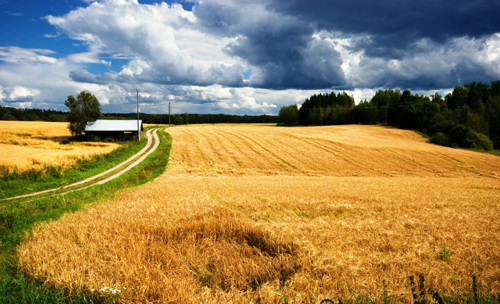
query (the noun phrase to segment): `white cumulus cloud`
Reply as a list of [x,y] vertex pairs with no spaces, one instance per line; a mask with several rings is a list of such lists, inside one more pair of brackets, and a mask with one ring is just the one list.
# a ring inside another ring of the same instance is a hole
[[[88,7],[75,10],[64,16],[56,17],[51,16],[47,17],[47,21],[73,39],[83,41],[92,49],[131,59],[129,63],[124,66],[120,74],[125,76],[134,77],[128,81],[154,82],[165,84],[183,84],[210,85],[216,83],[224,85],[239,85],[243,82],[242,69],[236,60],[226,55],[222,49],[229,42],[228,38],[217,38],[198,31],[195,26],[196,18],[193,13],[185,10],[178,4],[171,5],[164,3],[152,5],[145,5],[133,0],[105,0],[98,2],[93,2]],[[95,53],[79,54],[82,61],[89,54],[88,60],[95,60]]]

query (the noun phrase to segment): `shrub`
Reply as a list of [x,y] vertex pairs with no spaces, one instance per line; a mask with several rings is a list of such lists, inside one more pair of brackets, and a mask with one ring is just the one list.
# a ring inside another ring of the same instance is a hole
[[104,142],[112,143],[116,143],[120,141],[115,138],[111,137],[108,137],[104,139]]
[[439,132],[435,134],[430,138],[430,142],[435,144],[445,146],[449,146],[450,144],[450,138],[445,134],[441,132]]
[[493,142],[485,135],[481,133],[473,131],[470,131],[466,136],[465,142],[470,148],[486,150],[492,150],[493,148]]
[[298,125],[299,123],[299,111],[297,105],[290,105],[288,106],[284,106],[280,109],[278,119],[278,124],[280,125],[289,126]]
[[493,135],[492,138],[494,144],[494,148],[496,149],[500,149],[500,135]]
[[489,150],[493,149],[493,142],[485,135],[481,133],[474,131],[469,127],[462,125],[457,125],[451,129],[449,134],[452,145],[454,145],[465,148],[481,149],[485,150]]
[[449,136],[452,144],[456,146],[457,146],[466,148],[471,147],[466,145],[466,141],[465,140],[467,135],[471,130],[471,128],[464,125],[455,125],[450,131]]

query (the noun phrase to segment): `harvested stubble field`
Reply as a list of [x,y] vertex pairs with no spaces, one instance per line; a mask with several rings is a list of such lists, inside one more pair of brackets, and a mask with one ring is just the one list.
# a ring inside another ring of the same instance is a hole
[[117,148],[119,144],[109,143],[75,142],[63,145],[62,140],[69,137],[71,135],[68,129],[68,123],[60,122],[38,122],[0,121],[0,167],[8,171],[14,171],[21,172],[31,169],[40,170],[47,166],[60,167],[69,167],[75,164],[79,160],[87,158],[95,155],[108,153]]
[[25,273],[42,282],[64,288],[98,290],[105,286],[121,290],[120,301],[126,303],[274,303],[281,300],[277,288],[298,302],[352,296],[351,290],[381,301],[383,292],[382,279],[386,280],[388,293],[394,301],[412,302],[409,275],[424,274],[428,288],[450,295],[470,293],[473,275],[477,275],[480,293],[497,296],[500,291],[500,162],[497,156],[431,145],[413,132],[373,126],[348,126],[293,128],[265,126],[226,125],[222,126],[187,126],[167,129],[173,138],[172,154],[165,174],[143,186],[128,190],[109,201],[37,227],[17,250],[20,264]]

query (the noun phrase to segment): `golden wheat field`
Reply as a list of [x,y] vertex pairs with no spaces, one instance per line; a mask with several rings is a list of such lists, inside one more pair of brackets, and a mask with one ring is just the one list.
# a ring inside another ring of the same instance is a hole
[[85,289],[99,291],[106,287],[121,290],[120,303],[278,303],[282,291],[291,300],[310,303],[333,297],[352,297],[351,291],[381,300],[385,278],[388,293],[394,301],[412,302],[409,276],[423,274],[429,288],[451,295],[470,292],[473,274],[477,276],[479,290],[485,294],[499,294],[500,288],[500,158],[495,156],[431,145],[413,132],[374,126],[346,126],[291,128],[268,126],[225,125],[221,126],[190,126],[169,128],[173,143],[169,164],[165,174],[148,184],[122,192],[114,199],[61,218],[57,221],[38,225],[18,249],[19,262],[25,274],[47,284],[75,290],[83,285]]
[[40,122],[0,121],[0,166],[10,171],[15,170],[19,172],[34,168],[38,170],[48,166],[61,166],[68,167],[75,164],[77,160],[95,155],[108,153],[117,148],[119,145],[112,143],[102,143],[82,142],[66,144],[62,144],[61,140],[71,135],[68,129],[68,123],[60,122]]

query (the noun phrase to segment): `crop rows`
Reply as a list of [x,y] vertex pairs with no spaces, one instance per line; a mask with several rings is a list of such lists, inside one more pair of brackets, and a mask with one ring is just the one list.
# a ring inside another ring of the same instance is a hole
[[236,303],[277,303],[284,294],[290,299],[318,302],[324,298],[352,297],[354,292],[382,301],[384,289],[396,301],[410,302],[412,298],[410,276],[424,275],[428,287],[443,294],[458,296],[470,292],[473,274],[477,278],[476,287],[485,295],[500,295],[500,182],[500,163],[495,156],[431,145],[413,132],[377,127],[350,126],[307,128],[287,128],[230,125],[222,127],[204,126],[187,126],[168,129],[173,139],[172,152],[166,173],[148,184],[126,191],[109,201],[37,227],[19,248],[18,255],[21,267],[27,275],[50,285],[75,290],[100,290],[104,286],[120,291],[119,302],[136,302],[215,303],[232,301]]

